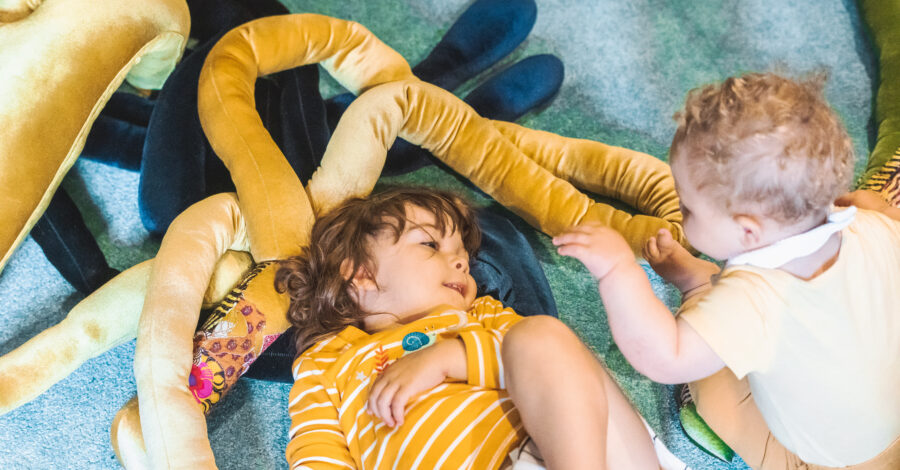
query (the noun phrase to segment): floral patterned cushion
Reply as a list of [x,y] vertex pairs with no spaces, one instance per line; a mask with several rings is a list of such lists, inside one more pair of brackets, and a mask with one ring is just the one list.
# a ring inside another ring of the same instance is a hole
[[276,262],[264,262],[256,265],[207,318],[194,335],[194,358],[189,380],[189,387],[194,397],[206,413],[217,403],[247,370],[250,366],[288,327],[284,313],[287,309],[288,296],[274,292],[274,276],[280,264]]

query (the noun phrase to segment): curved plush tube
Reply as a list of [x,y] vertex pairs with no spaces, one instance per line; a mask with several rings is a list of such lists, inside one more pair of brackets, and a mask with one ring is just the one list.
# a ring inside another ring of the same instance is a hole
[[184,0],[49,0],[44,2],[15,0],[8,11],[17,21],[0,24],[0,130],[0,221],[0,270],[43,213],[56,189],[81,152],[90,127],[111,95],[125,79],[139,88],[159,88],[180,57],[186,41],[189,28],[189,13]]
[[[322,161],[323,168],[349,154],[360,160],[383,161],[387,150],[397,136],[426,148],[445,163],[544,233],[553,236],[574,225],[589,221],[599,222],[621,232],[636,253],[640,253],[643,242],[663,227],[671,230],[676,239],[685,244],[674,183],[667,165],[648,155],[587,140],[567,138],[510,124],[484,119],[451,93],[429,84],[413,79],[381,85],[361,95],[346,111],[334,133]],[[648,215],[634,215],[594,201],[575,186],[622,200],[648,212]],[[309,185],[310,194],[316,194],[315,178]]]
[[[12,351],[0,357],[0,414],[6,413],[30,401],[70,374],[87,360],[135,337],[146,288],[152,266],[151,259],[122,272],[102,287],[78,303],[61,322],[47,329]],[[36,363],[47,363],[48,367],[35,367]]]
[[206,433],[205,416],[186,387],[193,358],[193,333],[198,322],[203,299],[217,262],[227,250],[247,250],[249,246],[244,223],[235,195],[228,193],[215,195],[194,204],[174,220],[164,237],[154,263],[139,324],[134,367],[140,405],[140,419],[145,443],[154,468],[184,467],[189,468],[207,468],[214,460]]
[[[301,183],[264,127],[254,105],[253,92],[257,77],[297,66],[318,62],[343,85],[355,93],[378,84],[412,76],[409,63],[360,24],[314,14],[298,14],[264,18],[247,23],[227,33],[209,53],[200,77],[198,103],[201,122],[211,145],[232,174],[247,217],[253,257],[259,262],[299,254],[300,248],[306,245],[314,217],[316,200],[341,201],[349,195],[367,195],[371,190],[384,164],[351,158],[335,161],[319,170],[314,178],[320,180],[328,189],[315,194],[311,203]],[[371,178],[359,178],[362,173]]]

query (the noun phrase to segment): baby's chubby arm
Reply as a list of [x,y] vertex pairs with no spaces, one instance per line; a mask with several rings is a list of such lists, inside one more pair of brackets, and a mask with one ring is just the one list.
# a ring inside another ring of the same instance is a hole
[[414,397],[439,385],[449,378],[463,381],[467,380],[467,361],[465,345],[461,339],[454,338],[438,342],[401,358],[392,364],[373,382],[367,404],[368,412],[384,421],[390,427],[401,426],[403,422],[407,403]]
[[617,232],[600,224],[588,223],[571,229],[553,239],[560,255],[571,256],[581,261],[598,281],[599,293],[606,309],[609,325],[615,341],[625,357],[635,369],[652,380],[662,383],[683,383],[706,378],[726,365],[688,323],[674,317],[668,309],[654,294],[645,273],[637,263],[627,241]]

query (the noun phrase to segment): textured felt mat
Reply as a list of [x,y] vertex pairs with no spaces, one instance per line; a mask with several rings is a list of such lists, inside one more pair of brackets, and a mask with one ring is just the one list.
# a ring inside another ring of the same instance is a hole
[[[862,170],[869,145],[874,66],[872,53],[853,0],[798,0],[791,3],[773,0],[538,0],[538,20],[528,40],[501,64],[457,90],[460,96],[504,65],[533,54],[552,53],[563,59],[567,74],[561,92],[548,107],[519,121],[530,127],[637,149],[665,160],[674,127],[671,117],[690,88],[746,71],[780,70],[796,74],[822,69],[831,73],[825,93],[848,127],[858,154],[857,170]],[[0,418],[0,469],[117,468],[107,429],[114,414],[135,391],[132,367],[134,341],[93,359],[36,400]],[[747,468],[740,463],[725,465],[704,454],[686,439],[677,422],[671,387],[656,385],[634,372],[613,344],[592,278],[578,262],[556,256],[547,237],[529,230],[530,240],[548,276],[561,315],[609,367],[635,405],[675,453],[696,469]],[[283,456],[289,423],[285,405],[290,386],[243,379],[208,419],[212,444],[220,469],[286,469]],[[62,184],[72,192],[113,267],[123,269],[152,256],[158,247],[141,226],[137,205],[137,174],[81,160]],[[30,237],[17,251],[0,277],[3,306],[0,310],[0,354],[8,352],[61,319],[81,297],[56,272]],[[438,40],[470,0],[283,0],[292,12],[315,12],[359,21],[415,64]],[[466,189],[454,177],[436,168],[429,168],[392,180]],[[647,269],[658,295],[674,309],[680,296]],[[333,83],[322,84],[327,95],[339,91]],[[34,368],[53,367],[53,363],[35,363]],[[490,202],[471,193],[482,205]]]

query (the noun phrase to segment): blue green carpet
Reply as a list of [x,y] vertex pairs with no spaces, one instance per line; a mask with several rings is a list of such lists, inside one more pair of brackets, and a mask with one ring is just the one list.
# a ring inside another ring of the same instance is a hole
[[[532,54],[553,53],[564,61],[567,75],[561,91],[549,107],[520,121],[526,126],[636,149],[664,159],[675,127],[671,118],[690,88],[746,71],[779,70],[797,74],[821,69],[831,73],[826,95],[846,123],[858,153],[858,169],[863,167],[869,146],[874,71],[873,56],[852,0],[592,0],[538,0],[538,21],[528,40],[499,67]],[[135,392],[132,364],[134,345],[132,341],[92,360],[36,400],[0,418],[0,469],[119,468],[109,442],[108,426],[114,414]],[[631,369],[612,341],[593,281],[580,263],[556,255],[547,237],[531,231],[530,240],[547,274],[563,320],[574,329],[611,370],[636,407],[678,456],[698,469],[746,468],[742,463],[724,464],[706,455],[688,441],[677,423],[671,387],[654,384]],[[210,436],[220,469],[286,469],[283,456],[289,422],[286,412],[287,385],[243,380],[209,418]],[[137,206],[137,174],[82,160],[63,183],[74,195],[112,265],[122,270],[153,255],[158,246],[141,226]],[[468,4],[470,0],[283,0],[292,11],[321,13],[361,22],[414,63],[421,59]],[[57,321],[81,298],[56,272],[30,237],[18,250],[0,278],[4,300],[0,315],[0,354],[8,352]],[[453,177],[432,167],[398,179],[462,189]],[[648,269],[657,293],[674,310],[680,297]],[[490,74],[491,70],[458,91],[463,94]],[[322,85],[328,94],[338,92],[332,82]],[[34,364],[37,369],[54,364]]]

